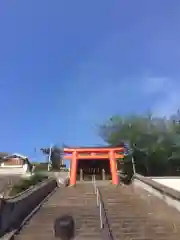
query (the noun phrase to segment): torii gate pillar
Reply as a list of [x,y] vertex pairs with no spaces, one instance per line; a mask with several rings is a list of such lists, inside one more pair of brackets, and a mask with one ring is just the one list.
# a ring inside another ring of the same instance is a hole
[[77,158],[77,153],[75,150],[72,154],[71,166],[70,175],[70,185],[72,186],[76,184],[76,178],[77,164],[78,159]]
[[109,153],[110,166],[112,178],[112,184],[117,185],[118,185],[118,180],[117,169],[116,162],[115,153],[112,149]]

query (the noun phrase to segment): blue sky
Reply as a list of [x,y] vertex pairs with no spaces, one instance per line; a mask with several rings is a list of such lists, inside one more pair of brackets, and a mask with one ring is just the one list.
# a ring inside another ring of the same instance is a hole
[[39,152],[34,153],[34,148],[39,148],[53,143],[60,144],[64,142],[70,145],[91,145],[104,144],[98,136],[96,126],[114,114],[141,113],[151,110],[157,115],[169,115],[180,106],[179,84],[180,68],[180,1],[155,0],[147,1],[142,0],[128,1],[93,0],[89,1],[81,0],[72,1],[62,0],[49,1],[45,0],[21,0],[13,1],[1,0],[0,7],[0,97],[1,121],[0,127],[1,137],[1,151],[18,152],[25,154],[34,159],[40,158]]

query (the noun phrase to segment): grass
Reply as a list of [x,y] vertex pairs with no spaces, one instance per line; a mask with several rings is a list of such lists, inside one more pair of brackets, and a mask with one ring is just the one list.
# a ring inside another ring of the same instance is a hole
[[39,183],[48,178],[49,177],[44,175],[38,174],[36,174],[27,179],[23,179],[12,187],[11,190],[9,194],[9,196],[14,196],[28,189],[33,186],[34,186]]

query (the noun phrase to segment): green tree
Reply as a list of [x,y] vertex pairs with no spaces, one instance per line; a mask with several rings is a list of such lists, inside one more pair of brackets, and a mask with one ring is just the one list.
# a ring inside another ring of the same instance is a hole
[[[144,175],[156,175],[167,174],[172,159],[180,159],[180,126],[179,121],[173,119],[159,118],[152,117],[150,114],[146,116],[126,116],[128,117],[115,116],[111,117],[109,121],[100,127],[99,133],[102,138],[106,142],[111,145],[116,145],[124,143],[129,148],[131,153],[135,160],[136,168],[138,172]],[[127,158],[129,163],[129,155]]]
[[42,148],[40,149],[42,153],[48,157],[49,157],[50,154],[50,158],[52,169],[53,170],[59,170],[61,168],[63,157],[63,149],[55,145],[50,149],[51,148]]
[[7,156],[10,155],[6,152],[0,152],[0,159],[2,159]]

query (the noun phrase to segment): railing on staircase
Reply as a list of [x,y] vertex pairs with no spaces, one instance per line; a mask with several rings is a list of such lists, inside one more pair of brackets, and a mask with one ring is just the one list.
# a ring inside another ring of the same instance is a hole
[[105,238],[103,239],[111,240],[115,239],[113,237],[112,231],[111,231],[107,215],[105,209],[104,204],[100,190],[96,183],[96,177],[94,174],[92,177],[92,183],[94,188],[94,192],[96,196],[96,202],[97,206],[99,209],[100,226],[100,229],[104,231]]

